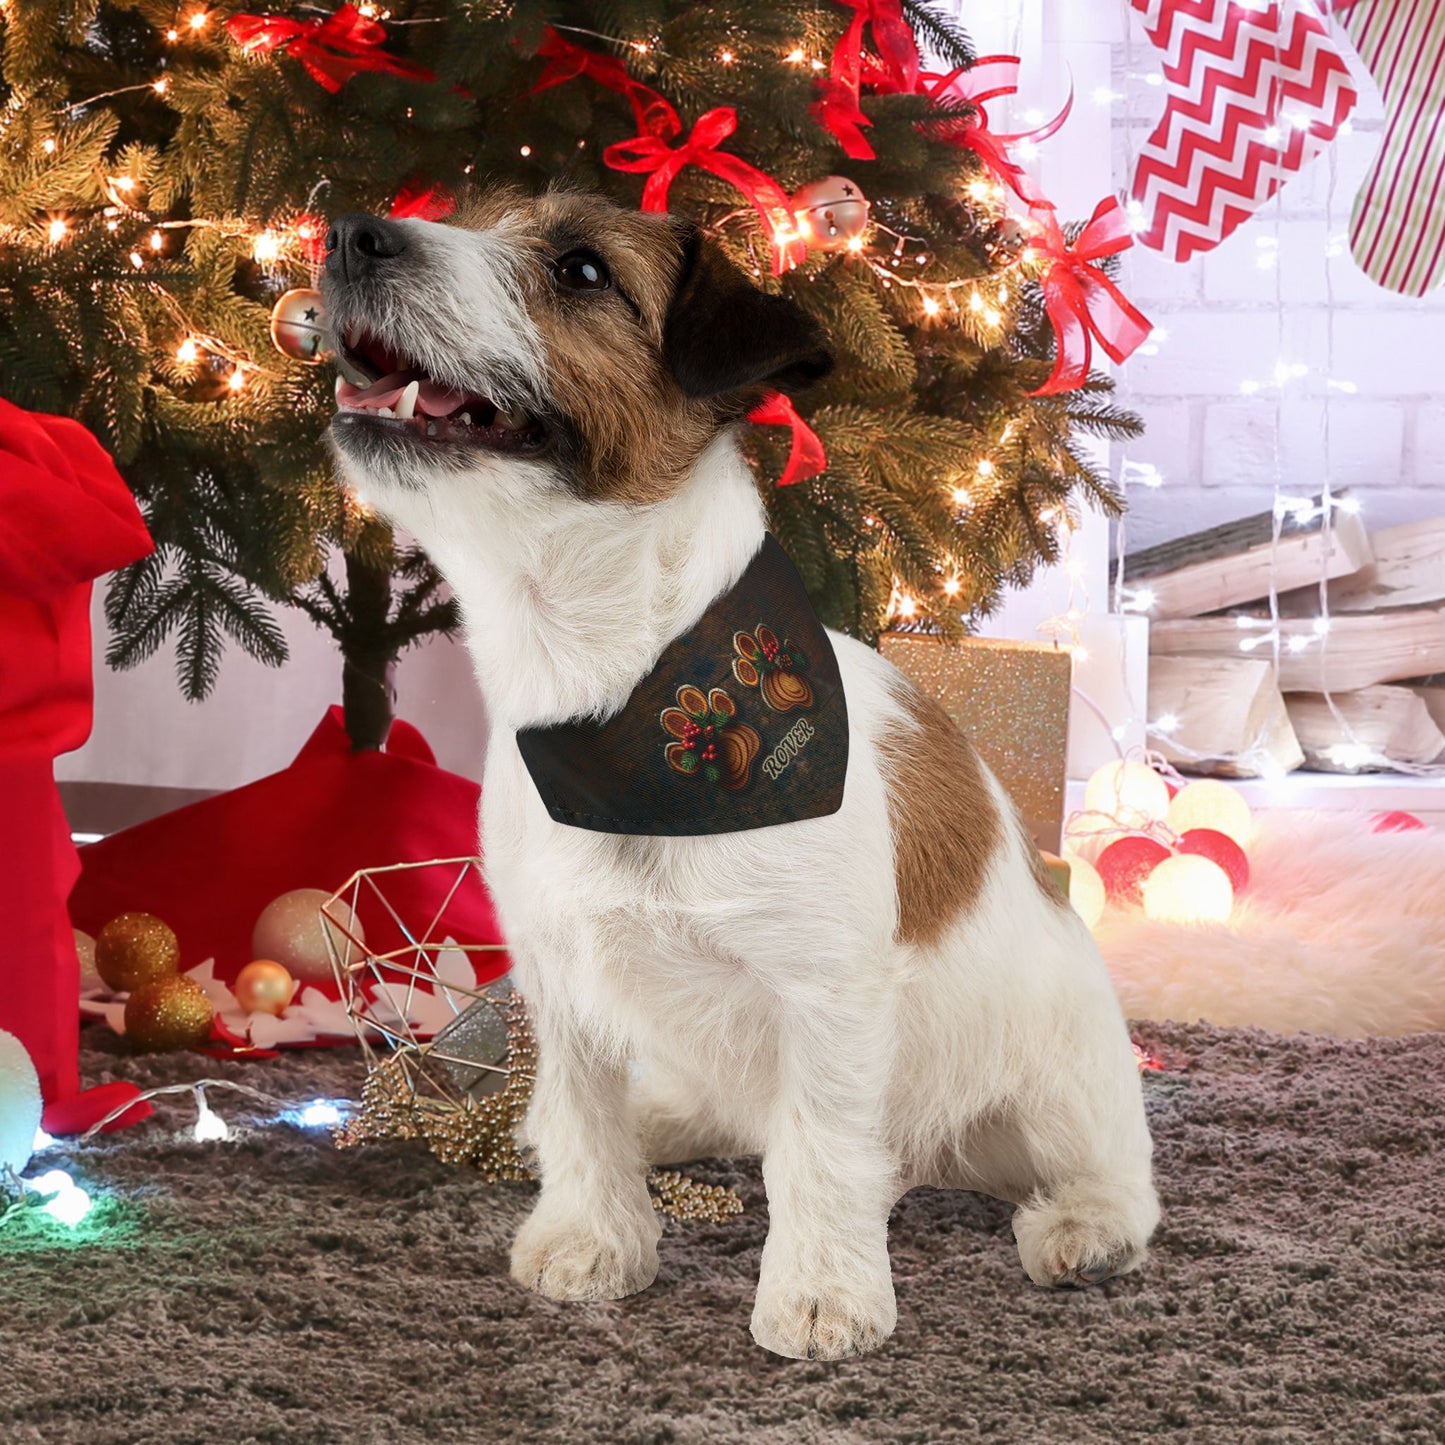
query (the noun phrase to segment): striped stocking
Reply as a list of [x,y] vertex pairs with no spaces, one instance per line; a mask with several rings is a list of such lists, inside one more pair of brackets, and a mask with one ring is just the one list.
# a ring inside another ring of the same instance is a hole
[[1383,148],[1355,203],[1351,232],[1352,254],[1362,270],[1382,287],[1415,298],[1445,283],[1445,6],[1438,0],[1336,0],[1334,11],[1381,90],[1388,115]]

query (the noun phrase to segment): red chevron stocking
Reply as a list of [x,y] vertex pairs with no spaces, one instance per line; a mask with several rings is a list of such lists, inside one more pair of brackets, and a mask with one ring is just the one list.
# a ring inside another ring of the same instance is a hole
[[1445,76],[1445,9],[1435,0],[1336,0],[1335,11],[1382,91],[1388,114],[1384,146],[1356,201],[1351,228],[1351,250],[1361,269],[1381,286],[1417,298],[1445,283]]
[[1138,239],[1178,262],[1217,246],[1332,142],[1358,99],[1346,67],[1310,0],[1129,0],[1143,18],[1149,38],[1164,54],[1164,72],[1169,94],[1164,116],[1140,152],[1132,190],[1147,227]]

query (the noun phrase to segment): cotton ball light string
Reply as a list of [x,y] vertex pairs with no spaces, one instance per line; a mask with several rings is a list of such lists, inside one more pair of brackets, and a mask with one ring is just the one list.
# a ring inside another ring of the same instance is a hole
[[1084,805],[1085,812],[1110,816],[1122,829],[1141,829],[1166,819],[1171,807],[1169,789],[1161,775],[1145,763],[1121,760],[1105,764],[1091,776],[1086,787]]
[[1196,829],[1206,829],[1225,834],[1243,849],[1248,847],[1254,837],[1254,823],[1250,807],[1241,794],[1227,784],[1213,779],[1201,779],[1184,786],[1167,805],[1165,821],[1174,832],[1181,835]]
[[1227,873],[1218,864],[1203,856],[1192,854],[1179,854],[1168,857],[1158,864],[1142,884],[1142,900],[1146,917],[1154,921],[1191,924],[1227,921],[1234,907],[1234,890]]
[[1069,900],[1074,909],[1092,931],[1103,917],[1106,901],[1105,884],[1094,866],[1082,857],[1074,857],[1069,860]]

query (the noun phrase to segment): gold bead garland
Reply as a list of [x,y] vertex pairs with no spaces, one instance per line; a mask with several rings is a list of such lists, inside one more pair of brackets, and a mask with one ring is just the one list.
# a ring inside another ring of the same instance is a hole
[[[434,1084],[427,1071],[427,1048],[397,1050],[372,1069],[363,1085],[359,1109],[333,1132],[338,1147],[353,1147],[384,1139],[421,1139],[442,1163],[471,1165],[489,1182],[530,1180],[536,1176],[515,1138],[530,1100],[537,1069],[537,1043],[522,997],[514,993],[492,1000],[507,1030],[506,1079],[502,1089],[476,1097],[464,1094],[459,1100]],[[734,1190],[696,1182],[672,1170],[650,1170],[654,1207],[684,1221],[720,1222],[741,1212],[744,1206]]]

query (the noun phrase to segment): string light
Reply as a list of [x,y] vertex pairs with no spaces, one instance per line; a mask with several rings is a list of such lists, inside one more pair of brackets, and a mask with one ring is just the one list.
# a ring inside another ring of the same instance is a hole
[[189,24],[192,30],[198,31],[204,28],[208,22],[208,14],[204,11],[197,11],[190,16]]
[[976,468],[978,475],[986,478],[991,477],[995,474],[996,468],[994,463],[991,459],[983,458],[978,461]]
[[48,237],[51,245],[59,245],[65,240],[69,232],[69,225],[64,219],[56,218],[50,221],[48,227]]
[[532,148],[528,145],[522,145],[520,148],[520,154],[523,158],[530,157],[532,153]]
[[53,154],[57,148],[57,141],[52,137],[44,140],[42,144],[43,151],[48,154]]
[[941,311],[940,303],[932,296],[924,296],[922,304],[922,308],[925,314],[930,317],[935,317],[939,315]]
[[144,263],[144,259],[139,251],[133,250],[129,253],[129,258],[134,268],[139,269],[143,267]]
[[953,502],[960,506],[967,506],[972,500],[971,494],[968,488],[963,486],[959,486],[954,488],[951,494]]
[[28,1189],[36,1194],[53,1196],[41,1207],[44,1213],[73,1229],[89,1214],[93,1206],[89,1194],[83,1189],[76,1186],[68,1173],[59,1169],[47,1171],[34,1181],[23,1181]]
[[276,261],[282,250],[280,238],[272,231],[268,229],[257,235],[253,243],[252,252],[254,258],[258,263],[266,264]]
[[719,56],[720,62],[725,65],[730,65],[734,63],[736,58],[735,54],[730,50],[723,50]]
[[230,375],[227,382],[228,388],[234,393],[238,393],[246,386],[246,377],[242,367],[237,366]]
[[158,252],[162,250],[164,246],[164,237],[161,231],[157,230],[153,230],[149,238],[149,245],[151,250]]
[[151,84],[150,88],[158,95],[163,96],[167,93],[169,82],[166,77],[160,77]]
[[175,43],[179,38],[179,33],[177,29],[173,28],[169,28],[166,32],[165,38],[168,42]]
[[957,577],[949,577],[943,584],[943,590],[947,596],[951,598],[957,596],[961,589],[962,584]]
[[787,62],[796,64],[801,63],[806,59],[804,51],[800,48],[795,48],[785,56]]
[[194,363],[199,357],[199,349],[194,339],[186,338],[177,349],[176,357],[179,362],[187,364]]
[[230,1131],[224,1120],[212,1111],[208,1104],[204,1090],[204,1085],[198,1083],[195,1087],[195,1095],[198,1111],[198,1117],[193,1131],[194,1137],[198,1142],[205,1142],[230,1139]]

